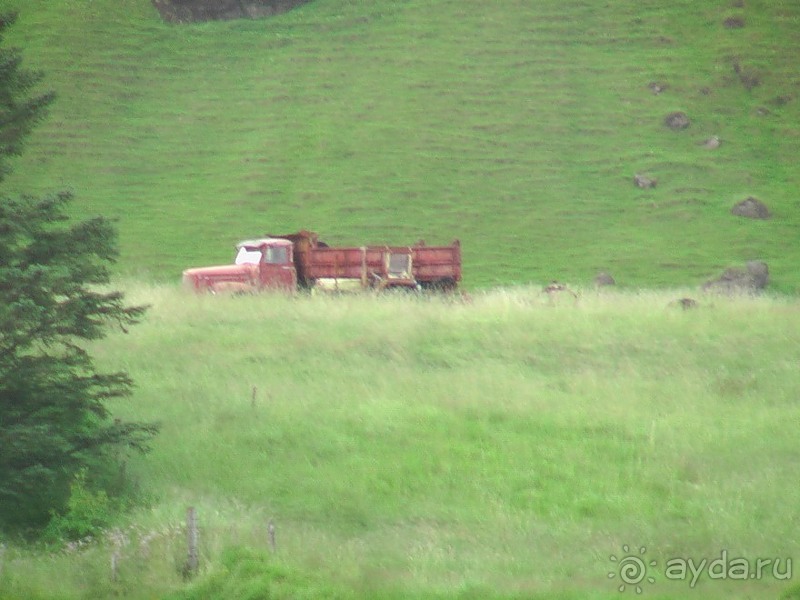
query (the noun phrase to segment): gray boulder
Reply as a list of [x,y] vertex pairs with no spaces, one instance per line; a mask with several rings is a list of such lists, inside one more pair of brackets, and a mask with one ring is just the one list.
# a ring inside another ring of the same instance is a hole
[[769,271],[768,266],[765,262],[759,261],[749,261],[746,265],[746,270],[752,281],[755,288],[761,290],[767,287],[769,280]]
[[752,196],[734,205],[731,209],[731,214],[747,218],[756,219],[768,219],[770,216],[770,212],[767,206],[763,202]]
[[633,180],[634,185],[638,188],[645,189],[655,188],[657,184],[657,179],[649,177],[645,175],[639,174],[635,174]]
[[726,269],[720,276],[705,283],[702,287],[704,291],[724,293],[756,293],[764,289],[768,285],[769,279],[768,265],[761,261],[749,261],[744,268],[735,267]]
[[669,114],[664,118],[664,125],[673,130],[677,130],[686,129],[690,124],[690,120],[687,114],[681,111],[677,111]]
[[595,276],[594,281],[595,286],[599,287],[610,286],[615,286],[616,282],[612,275],[604,271],[599,273]]

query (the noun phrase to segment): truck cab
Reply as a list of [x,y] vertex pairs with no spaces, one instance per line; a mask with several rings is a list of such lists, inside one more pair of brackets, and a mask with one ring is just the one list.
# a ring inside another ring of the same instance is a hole
[[237,244],[238,252],[234,264],[256,264],[259,268],[259,288],[269,288],[295,289],[297,284],[297,276],[293,253],[293,244],[289,240],[273,238],[266,238],[257,240],[244,241]]
[[244,293],[261,291],[266,289],[295,290],[297,283],[297,276],[294,260],[292,242],[286,239],[270,238],[246,240],[237,244],[237,254],[233,265],[229,265],[189,269],[183,272],[183,281],[186,286],[198,291],[205,291],[213,293],[226,291]]

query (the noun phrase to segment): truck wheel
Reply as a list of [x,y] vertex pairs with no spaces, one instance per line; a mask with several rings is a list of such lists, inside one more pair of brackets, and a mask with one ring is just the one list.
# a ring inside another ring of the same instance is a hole
[[379,290],[381,291],[394,294],[399,294],[406,295],[415,294],[421,289],[419,285],[412,285],[401,284],[397,285],[389,285],[382,288]]
[[453,278],[449,277],[445,277],[434,281],[426,283],[423,287],[424,290],[438,293],[450,293],[456,290],[457,284]]

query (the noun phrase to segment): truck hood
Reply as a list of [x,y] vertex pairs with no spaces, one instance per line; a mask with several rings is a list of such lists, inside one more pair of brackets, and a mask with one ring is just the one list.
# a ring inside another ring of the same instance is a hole
[[183,280],[186,282],[192,281],[196,283],[202,281],[206,281],[211,283],[224,281],[241,282],[249,281],[258,277],[258,266],[251,264],[242,264],[240,265],[227,265],[187,269],[183,273]]

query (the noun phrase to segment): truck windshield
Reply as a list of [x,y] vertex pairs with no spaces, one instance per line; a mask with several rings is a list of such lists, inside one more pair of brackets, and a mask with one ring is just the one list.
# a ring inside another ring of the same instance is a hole
[[259,264],[261,257],[261,250],[253,248],[241,247],[239,250],[234,263],[238,265],[243,264]]

